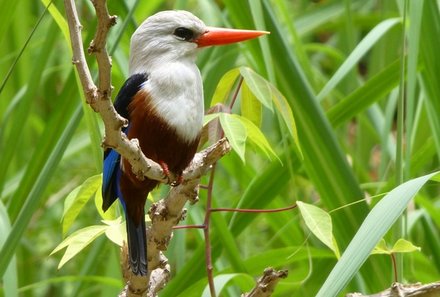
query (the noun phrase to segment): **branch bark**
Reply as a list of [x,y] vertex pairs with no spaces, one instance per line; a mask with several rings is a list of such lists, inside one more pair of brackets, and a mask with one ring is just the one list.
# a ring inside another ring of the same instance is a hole
[[242,297],[267,297],[271,296],[278,282],[282,279],[286,278],[288,275],[288,270],[283,270],[277,271],[272,268],[266,268],[262,277],[257,281],[256,285],[251,292],[243,294]]
[[348,297],[436,297],[440,296],[440,281],[432,283],[423,285],[418,283],[419,284],[408,284],[408,285],[397,283],[392,284],[391,288],[376,294],[370,295],[364,295],[360,293],[352,293],[345,296]]

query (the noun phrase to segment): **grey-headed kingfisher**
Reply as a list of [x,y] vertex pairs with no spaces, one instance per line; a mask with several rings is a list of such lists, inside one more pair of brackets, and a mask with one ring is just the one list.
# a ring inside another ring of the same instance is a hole
[[[137,29],[131,39],[129,70],[129,77],[122,86],[114,102],[114,107],[119,114],[128,120],[128,125],[122,129],[129,139],[138,138],[140,147],[145,156],[161,165],[165,174],[170,172],[179,177],[195,155],[202,127],[204,112],[203,88],[200,72],[195,63],[196,55],[201,47],[233,43],[257,37],[267,32],[260,31],[228,29],[209,27],[191,13],[184,11],[163,11],[147,18]],[[146,178],[141,181],[131,169],[131,165],[113,149],[107,148],[104,154],[103,179],[103,208],[105,212],[118,197],[125,212],[130,269],[136,275],[147,275],[148,270],[145,213],[144,208],[148,193],[158,185],[158,181]]]

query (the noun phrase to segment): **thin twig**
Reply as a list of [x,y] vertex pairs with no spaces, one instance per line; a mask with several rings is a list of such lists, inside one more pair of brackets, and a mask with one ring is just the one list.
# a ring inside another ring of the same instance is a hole
[[248,209],[228,208],[213,208],[209,211],[214,212],[231,212],[250,213],[273,213],[286,211],[291,210],[296,208],[298,206],[295,204],[287,207],[274,209]]

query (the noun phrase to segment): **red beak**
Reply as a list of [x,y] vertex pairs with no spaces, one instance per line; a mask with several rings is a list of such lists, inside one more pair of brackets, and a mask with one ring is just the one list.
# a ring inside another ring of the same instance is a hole
[[198,38],[194,42],[198,44],[198,47],[204,47],[209,46],[222,45],[239,42],[258,37],[262,35],[268,34],[271,32],[264,31],[248,30],[230,29],[226,28],[208,27],[206,32],[204,33]]

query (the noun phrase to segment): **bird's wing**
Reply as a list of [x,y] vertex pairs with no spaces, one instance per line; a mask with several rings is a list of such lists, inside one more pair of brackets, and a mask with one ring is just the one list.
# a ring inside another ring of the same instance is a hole
[[[102,208],[105,212],[118,197],[122,199],[119,188],[120,164],[121,157],[118,152],[112,149],[106,149],[104,153],[103,172],[102,192],[103,202]],[[123,117],[130,121],[128,107],[132,99],[141,88],[143,83],[147,80],[147,75],[143,73],[144,74],[135,74],[126,80],[124,84],[121,88],[115,100],[114,105],[117,112]],[[122,129],[125,134],[127,133],[129,126]]]

